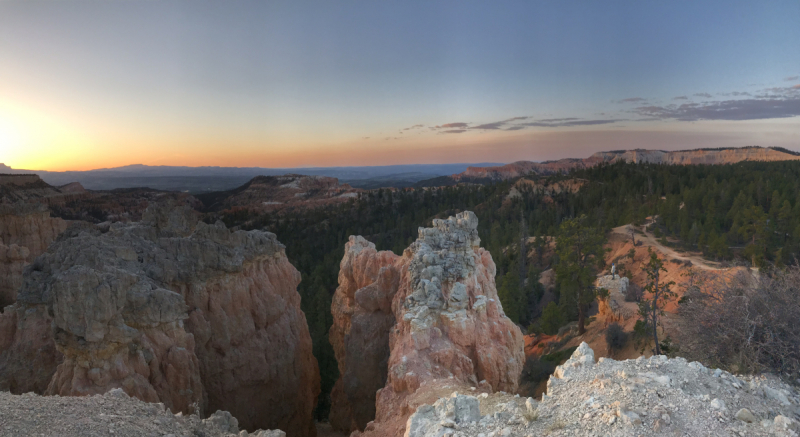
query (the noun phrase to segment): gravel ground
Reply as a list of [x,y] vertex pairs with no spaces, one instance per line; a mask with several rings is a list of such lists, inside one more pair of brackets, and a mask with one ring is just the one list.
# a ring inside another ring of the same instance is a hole
[[682,358],[668,359],[664,356],[621,361],[602,358],[596,363],[591,349],[584,342],[568,361],[558,368],[548,383],[548,391],[541,401],[500,393],[475,397],[455,394],[448,398],[442,398],[432,406],[423,406],[410,418],[407,437],[421,437],[598,436],[727,436],[731,437],[798,436],[800,413],[800,394],[797,389],[769,376],[736,376],[720,370],[706,368],[699,363],[689,363]]
[[238,430],[238,421],[226,412],[217,412],[204,420],[196,416],[174,415],[161,404],[146,403],[129,397],[120,389],[115,389],[102,396],[80,397],[41,396],[33,394],[13,395],[7,392],[0,392],[0,436],[94,437],[105,436],[202,437],[232,436],[285,437],[281,431],[257,431],[253,434]]

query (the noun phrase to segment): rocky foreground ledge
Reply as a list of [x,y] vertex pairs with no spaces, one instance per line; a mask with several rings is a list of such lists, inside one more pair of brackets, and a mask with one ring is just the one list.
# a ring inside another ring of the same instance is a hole
[[143,437],[147,436],[164,437],[194,436],[217,437],[226,436],[249,437],[287,437],[283,431],[276,430],[248,432],[238,430],[238,420],[225,411],[218,411],[204,420],[195,415],[172,414],[162,403],[146,403],[130,397],[122,389],[115,389],[102,395],[83,397],[39,396],[34,394],[14,395],[7,392],[0,392],[0,436],[44,436],[75,437],[108,436]]
[[621,361],[604,358],[595,363],[593,350],[583,342],[567,362],[558,368],[548,382],[548,389],[541,402],[504,393],[484,394],[473,396],[456,393],[435,403],[419,407],[407,422],[405,437],[429,437],[583,436],[797,436],[800,429],[800,392],[772,376],[736,376],[718,369],[709,369],[696,362],[690,363],[681,358],[672,359],[662,356]]

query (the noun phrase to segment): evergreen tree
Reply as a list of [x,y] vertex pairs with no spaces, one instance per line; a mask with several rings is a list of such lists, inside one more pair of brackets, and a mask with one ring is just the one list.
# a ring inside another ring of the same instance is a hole
[[645,296],[640,303],[640,314],[644,317],[647,324],[652,326],[655,345],[655,354],[660,356],[661,352],[657,331],[658,321],[658,316],[663,314],[663,309],[667,302],[675,298],[675,293],[670,289],[675,283],[671,281],[666,282],[661,280],[661,273],[667,271],[662,261],[655,252],[650,251],[650,260],[643,268],[648,278],[645,290],[650,294]]
[[596,294],[593,284],[598,270],[603,263],[605,236],[601,230],[586,225],[587,219],[586,214],[577,218],[565,220],[560,225],[556,243],[556,252],[558,256],[558,263],[555,268],[557,280],[559,283],[562,294],[566,292],[577,307],[579,335],[584,333],[586,313]]

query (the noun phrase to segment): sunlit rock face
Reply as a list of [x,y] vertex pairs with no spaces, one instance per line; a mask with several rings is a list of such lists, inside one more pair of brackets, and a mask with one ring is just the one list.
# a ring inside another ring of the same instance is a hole
[[[465,212],[445,220],[434,220],[433,228],[419,228],[419,238],[399,257],[389,252],[376,252],[374,245],[359,237],[352,237],[346,248],[340,271],[340,282],[332,307],[335,322],[330,334],[342,375],[334,390],[331,423],[343,430],[363,429],[364,435],[385,436],[403,435],[408,417],[423,403],[439,397],[435,392],[445,386],[480,387],[486,390],[514,391],[524,363],[523,340],[520,330],[504,314],[498,298],[494,280],[495,266],[488,251],[481,248],[477,232],[477,219],[472,212]],[[385,376],[374,372],[369,378],[358,378],[360,365],[381,365],[387,360]],[[375,419],[370,421],[368,406],[375,399]],[[356,355],[357,348],[348,345],[363,346]],[[375,395],[375,386],[382,387]]]
[[[319,390],[319,374],[298,292],[299,273],[286,259],[284,248],[271,233],[256,231],[230,231],[220,222],[213,225],[202,223],[189,206],[172,204],[150,206],[139,223],[115,223],[68,231],[26,270],[17,303],[9,309],[6,324],[0,323],[0,357],[0,383],[17,392],[24,385],[49,394],[70,395],[102,394],[116,387],[144,401],[161,402],[175,412],[196,413],[230,410],[244,429],[287,429],[290,436],[315,435],[312,413]],[[44,364],[27,362],[29,367],[39,368],[25,381],[19,381],[20,358],[32,355],[31,347],[54,345],[45,351]]]

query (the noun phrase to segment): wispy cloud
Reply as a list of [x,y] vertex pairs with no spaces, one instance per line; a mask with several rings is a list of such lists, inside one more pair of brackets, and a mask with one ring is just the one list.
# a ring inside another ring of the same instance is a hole
[[794,76],[791,76],[784,78],[784,81],[796,81],[796,80],[800,79],[800,76],[796,76],[798,75]]
[[632,98],[627,98],[619,100],[617,103],[638,103],[645,102],[647,99],[640,97],[630,97]]
[[540,122],[549,123],[560,122],[571,121],[580,120],[579,118],[571,117],[567,118],[560,118],[542,119],[537,121]]
[[490,130],[500,129],[509,122],[505,121],[498,121],[500,122],[495,122],[487,123],[475,126],[469,129]]
[[424,127],[425,126],[421,124],[417,124],[415,125],[401,129],[403,131],[407,131],[411,130],[420,129]]
[[457,134],[461,133],[466,132],[466,129],[453,129],[449,130],[441,131],[442,133],[451,134]]
[[697,93],[693,96],[708,98],[712,98],[713,96],[711,94],[707,93]]
[[686,96],[676,96],[678,97],[674,97],[673,100],[688,100],[688,97]]
[[[621,121],[626,121],[623,119],[600,119],[594,120],[572,119],[561,119],[567,121],[555,121],[541,120],[533,122],[524,123],[525,126],[536,127],[563,127],[580,126],[599,125],[615,123]],[[552,120],[559,120],[557,119],[549,119]]]
[[753,99],[731,100],[699,104],[695,103],[689,103],[678,106],[673,105],[663,106],[648,106],[636,108],[635,112],[641,116],[660,119],[672,119],[682,121],[717,120],[749,120],[792,117],[800,115],[800,97],[783,99]]
[[469,123],[459,122],[455,122],[453,123],[448,123],[441,125],[436,126],[433,128],[438,129],[443,129],[462,128],[467,128]]

